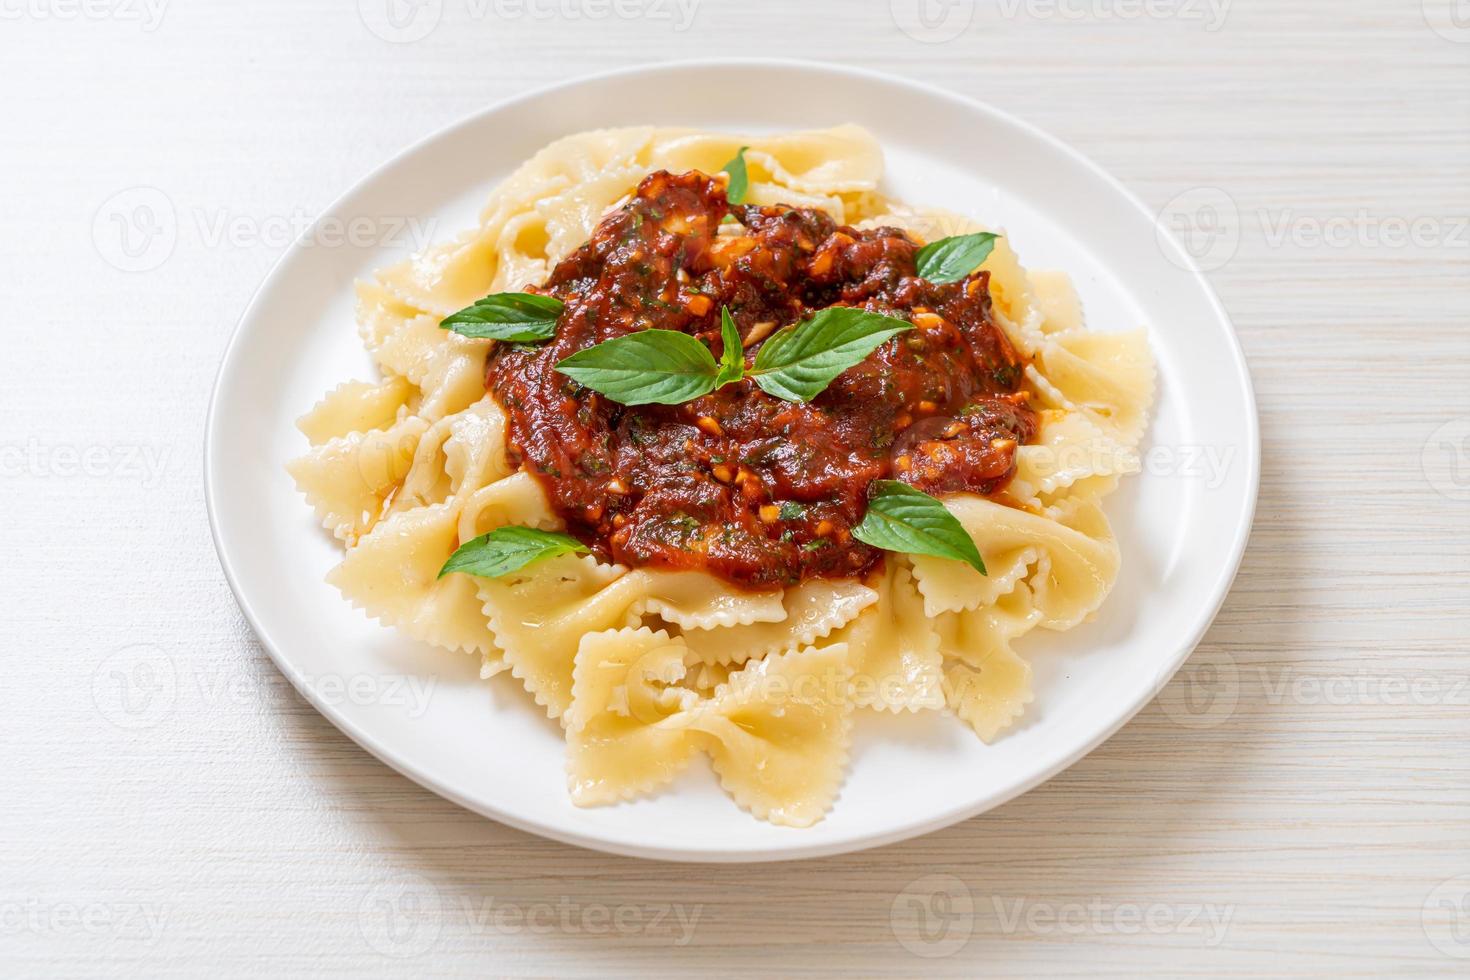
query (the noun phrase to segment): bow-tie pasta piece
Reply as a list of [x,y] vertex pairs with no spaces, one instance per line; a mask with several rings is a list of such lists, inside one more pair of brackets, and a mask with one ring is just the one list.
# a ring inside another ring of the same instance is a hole
[[822,580],[818,579],[786,590],[782,602],[785,616],[777,621],[752,623],[724,628],[686,628],[683,637],[691,652],[691,662],[707,665],[742,665],[749,660],[811,644],[852,620],[878,600],[878,592],[854,580]]
[[700,750],[699,741],[687,726],[685,709],[698,697],[693,691],[675,686],[685,675],[686,646],[665,632],[639,628],[592,633],[582,638],[576,658],[571,703],[565,717],[569,783],[573,802],[580,806],[607,804],[646,794],[671,781]]
[[[478,382],[455,400],[465,402],[454,413],[435,422],[418,415],[408,415],[385,429],[352,433],[328,439],[286,467],[326,528],[350,547],[388,515],[419,505],[442,502],[468,474],[483,480],[509,471],[504,456],[504,417]],[[453,451],[462,459],[459,481],[445,467],[455,463],[446,456]],[[473,467],[477,474],[464,472]]]
[[1121,563],[1121,555],[1110,524],[1102,508],[1095,500],[1071,498],[1056,506],[1053,527],[1062,529],[1051,547],[1045,548],[1034,572],[1027,581],[1033,591],[1036,607],[1041,614],[1040,627],[1055,631],[1066,631],[1085,621],[1102,604],[1116,579]]
[[1084,329],[1084,321],[1081,303],[1069,275],[1061,270],[1039,270],[1033,269],[1028,271],[1028,278],[1041,330],[1048,334]]
[[750,664],[704,700],[677,683],[685,677],[687,649],[680,638],[642,628],[610,631],[585,636],[577,653],[572,703],[566,715],[570,787],[577,805],[598,805],[640,796],[674,779],[703,745],[721,782],[736,801],[759,817],[782,825],[807,826],[824,816],[835,798],[847,763],[852,705],[845,692],[851,672],[846,645],[793,651]]
[[377,360],[376,355],[383,343],[424,311],[406,302],[377,280],[361,281],[355,282],[356,302],[356,316],[359,334],[369,353]]
[[693,170],[716,174],[744,146],[749,148],[746,153],[747,171],[753,183],[762,182],[810,195],[833,195],[875,190],[883,172],[882,152],[872,135],[861,127],[846,125],[824,130],[773,136],[734,136],[675,130],[660,131],[647,161],[649,170],[666,169],[676,173]]
[[589,633],[637,625],[644,614],[651,611],[671,623],[716,625],[775,620],[785,616],[780,593],[736,593],[706,573],[639,570],[631,573],[621,566],[600,565],[592,556],[564,556],[531,565],[498,579],[480,579],[479,594],[492,632],[513,672],[554,719],[560,717],[570,705],[574,662],[581,638]]
[[[416,314],[443,318],[469,305],[489,292],[500,262],[497,239],[501,228],[491,230],[481,229],[461,236],[457,240],[432,246],[420,253],[377,272],[375,285],[392,296],[400,305],[415,310]],[[365,325],[364,333],[373,332]]]
[[318,446],[333,439],[388,428],[398,421],[416,389],[406,378],[391,376],[378,383],[355,381],[345,382],[329,393],[308,413],[297,421],[297,427],[308,439],[312,446]]
[[441,567],[462,543],[486,531],[507,524],[546,527],[554,522],[543,493],[528,474],[505,477],[504,416],[488,397],[464,412],[441,421],[421,440],[415,463],[390,505],[391,514],[347,552],[342,562],[327,577],[350,602],[387,626],[398,626],[413,637],[451,649],[481,653],[487,676],[503,667],[491,635],[474,582],[461,575],[438,577]]
[[1043,501],[1053,500],[1078,483],[1096,478],[1112,478],[1108,486],[1115,486],[1117,477],[1138,472],[1141,468],[1137,453],[1100,427],[1080,411],[1048,409],[1041,412],[1041,425],[1036,442],[1018,448],[1016,452],[1016,472],[1006,490],[1007,497],[1022,505],[1041,505]]
[[481,214],[480,227],[452,242],[437,246],[379,273],[379,282],[406,305],[441,318],[467,306],[491,291],[518,290],[528,282],[544,279],[551,263],[560,259],[571,246],[565,243],[554,249],[550,238],[559,226],[574,227],[586,221],[576,216],[597,205],[581,188],[612,172],[622,172],[615,184],[593,196],[611,203],[633,186],[642,175],[629,169],[652,135],[651,128],[638,127],[561,140],[546,147],[497,188]]
[[453,503],[443,503],[397,513],[362,539],[326,577],[353,605],[387,626],[398,627],[412,637],[451,649],[488,655],[493,649],[493,639],[479,610],[475,586],[452,577],[438,578],[439,569],[458,546],[458,509]]
[[905,558],[891,554],[885,558],[885,568],[876,581],[878,601],[832,637],[834,642],[846,643],[851,651],[856,670],[850,687],[855,706],[898,712],[939,709],[944,704],[939,638],[932,619],[926,614]]
[[492,399],[487,395],[464,410],[432,424],[419,441],[409,471],[387,505],[385,515],[443,502],[455,495],[464,497],[483,486],[508,475],[510,468],[505,453],[505,417]]
[[[975,542],[989,574],[983,576],[965,564],[951,560],[915,555],[910,557],[915,582],[924,600],[925,615],[934,618],[945,612],[980,608],[994,603],[1028,575],[1040,556],[1039,550],[1027,541],[1015,538],[982,540],[977,537]],[[946,503],[952,511],[956,498],[950,498]]]
[[957,715],[971,726],[983,741],[991,742],[1022,715],[1026,706],[1033,700],[1031,667],[1012,650],[1012,642],[1038,625],[1042,618],[1029,587],[1023,582],[994,605],[970,611],[943,614],[937,622],[941,651],[947,663],[944,674],[944,698]]
[[707,745],[717,777],[736,802],[757,817],[780,825],[806,827],[821,819],[834,802],[845,774],[850,745],[853,704],[846,688],[853,672],[847,645],[837,644],[830,647],[789,652],[750,663],[691,712],[690,726],[709,736]]
[[613,588],[628,572],[623,566],[601,565],[591,556],[561,555],[531,565],[496,579],[476,578],[479,597],[491,631],[512,673],[552,718],[560,718],[571,705],[574,661],[582,636],[626,626],[631,602],[626,589]]
[[567,186],[586,182],[614,167],[626,166],[638,161],[647,161],[652,143],[660,131],[648,126],[606,128],[585,132],[555,140],[539,151],[506,182],[509,188],[532,187],[543,181],[556,180]]
[[388,428],[334,438],[289,463],[287,468],[297,487],[314,509],[318,519],[336,538],[351,546],[380,520],[388,503],[409,472],[420,440],[429,428],[429,423],[417,416],[408,416]]
[[485,616],[476,580],[463,575],[438,576],[442,566],[463,542],[467,510],[473,506],[477,515],[491,515],[499,524],[547,525],[552,520],[538,487],[527,493],[528,475],[520,474],[478,488],[464,482],[459,493],[445,502],[395,513],[361,540],[328,575],[328,580],[353,604],[385,625],[398,627],[415,638],[451,649],[481,653],[486,676],[504,667]]
[[[528,227],[520,229],[521,243],[540,240],[539,252],[543,263],[550,257],[560,258],[573,251],[590,237],[603,216],[647,175],[647,167],[629,163],[616,165],[572,187],[563,193],[537,203],[535,217],[540,224],[533,233]],[[542,278],[534,275],[526,281]]]
[[[1117,545],[1105,517],[1097,505],[1085,502],[1059,519],[1038,515],[973,495],[963,494],[947,498],[946,504],[973,539],[989,569],[993,557],[1009,566],[1019,564],[1014,556],[1029,552],[1040,570],[1044,563],[1045,570],[1029,577],[1043,616],[1041,626],[1061,631],[1079,624],[1104,601],[1116,577],[1120,560]],[[960,597],[968,590],[992,590],[994,583],[963,563],[914,555],[915,574],[932,614],[989,606],[1023,577],[977,607],[961,601],[936,603],[936,597]]]
[[1078,331],[1050,336],[1035,355],[1035,361],[1027,370],[1027,378],[1053,408],[1080,409],[1129,449],[1136,448],[1147,425],[1156,385],[1156,367],[1143,329],[1126,333],[1108,334]]
[[544,490],[531,474],[521,471],[500,479],[495,479],[480,487],[461,494],[462,502],[459,529],[459,539],[461,544],[501,527],[516,526],[558,531],[564,527],[563,522],[552,511]]
[[377,360],[387,370],[409,380],[422,391],[417,414],[433,419],[457,412],[484,397],[484,362],[492,341],[464,337],[440,326],[441,317],[433,314],[414,318],[385,340],[377,352]]
[[732,590],[714,576],[701,572],[643,569],[631,574],[628,588],[643,592],[630,611],[637,618],[651,613],[686,630],[706,630],[747,626],[751,624],[783,622],[787,617],[783,591],[747,592]]
[[698,662],[698,656],[692,653],[685,659],[689,670],[684,681],[692,689],[707,695],[716,688],[728,682],[731,676],[738,668],[731,665]]
[[509,477],[512,471],[506,450],[506,417],[490,395],[485,395],[477,402],[455,416],[444,446],[444,470],[449,479],[452,492],[462,498],[489,484]]

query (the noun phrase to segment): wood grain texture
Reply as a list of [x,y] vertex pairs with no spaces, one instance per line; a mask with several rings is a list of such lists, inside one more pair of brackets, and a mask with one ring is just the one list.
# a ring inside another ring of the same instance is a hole
[[[75,20],[62,0],[0,6],[0,111],[1,501],[8,516],[0,572],[6,666],[0,701],[0,970],[10,975],[685,975],[704,972],[794,975],[1460,974],[1470,965],[1470,509],[1470,29],[1450,34],[1450,0],[1237,0],[1225,5],[1156,3],[1140,18],[1129,0],[953,1],[930,12],[973,17],[955,38],[926,44],[903,32],[905,0],[703,0],[681,31],[675,3],[644,4],[642,18],[533,17],[526,7],[443,0],[443,23],[417,43],[388,43],[367,30],[355,4],[337,0],[171,1],[152,25],[144,5],[118,2]],[[890,70],[985,99],[1074,143],[1157,208],[1202,187],[1228,195],[1222,230],[1237,248],[1211,275],[1234,318],[1257,383],[1266,455],[1257,524],[1236,587],[1189,668],[1105,746],[1040,789],[965,825],[869,853],[793,865],[687,868],[596,855],[502,828],[429,794],[375,762],[285,688],[233,604],[210,543],[200,491],[203,416],[215,368],[234,320],[285,241],[249,231],[322,209],[343,187],[406,143],[494,100],[590,70],[703,53],[808,56]],[[173,254],[148,272],[122,272],[106,201],[133,187],[157,188],[182,216]],[[167,713],[117,701],[115,674],[147,667],[153,650],[178,669]],[[216,240],[213,231],[238,218],[246,232]],[[1398,224],[1417,229],[1417,243],[1391,240]]]

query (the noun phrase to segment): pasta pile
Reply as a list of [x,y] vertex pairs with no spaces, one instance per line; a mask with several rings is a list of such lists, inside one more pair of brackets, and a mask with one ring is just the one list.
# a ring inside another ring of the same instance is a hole
[[896,206],[878,194],[882,152],[865,129],[845,127],[767,137],[740,137],[646,127],[591,132],[559,140],[537,154],[494,191],[475,229],[359,282],[359,328],[383,379],[341,384],[299,421],[312,448],[288,467],[319,519],[346,549],[327,579],[367,615],[431,645],[481,656],[484,678],[508,670],[567,735],[570,796],[577,805],[604,804],[649,793],[674,779],[698,755],[708,755],[725,789],[742,808],[776,824],[807,827],[828,812],[841,786],[854,711],[953,711],[988,743],[1017,720],[1033,697],[1030,666],[1014,651],[1015,641],[1033,629],[1070,630],[1100,606],[1116,578],[1121,556],[1099,501],[1140,465],[1137,451],[1154,393],[1154,366],[1144,333],[1088,333],[1075,292],[1061,272],[1026,272],[1004,237],[986,261],[998,323],[1030,362],[1025,379],[1043,419],[1038,442],[1018,449],[1016,477],[996,500],[959,493],[944,501],[977,543],[989,575],[954,560],[890,554],[870,581],[815,579],[781,592],[745,593],[706,573],[624,568],[582,554],[554,557],[495,580],[438,572],[458,546],[499,526],[562,529],[539,483],[507,462],[505,417],[483,387],[489,344],[439,328],[441,319],[490,293],[544,280],[553,264],[588,239],[600,218],[653,170],[715,172],[746,144],[750,203],[822,208],[843,224],[902,227],[921,240],[982,230],[955,214]]

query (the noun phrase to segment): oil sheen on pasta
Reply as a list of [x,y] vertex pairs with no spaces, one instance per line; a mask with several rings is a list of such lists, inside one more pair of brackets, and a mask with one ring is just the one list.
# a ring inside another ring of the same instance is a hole
[[[629,565],[704,570],[749,590],[791,585],[813,577],[861,577],[881,560],[882,553],[853,538],[872,481],[892,477],[935,495],[954,492],[996,493],[1013,475],[1015,447],[1034,439],[1038,423],[1020,386],[1024,361],[993,322],[986,271],[955,284],[935,285],[915,275],[917,244],[898,229],[854,230],[813,209],[728,205],[722,180],[697,173],[656,172],[644,180],[628,203],[605,218],[587,243],[560,263],[539,289],[565,302],[554,340],[539,346],[496,345],[487,363],[487,386],[508,413],[510,454],[538,478],[570,531],[604,558]],[[683,405],[626,407],[591,392],[553,369],[574,352],[627,333],[652,328],[687,332],[721,355],[720,308],[728,305],[739,328],[748,365],[773,331],[833,304],[858,307],[911,320],[917,329],[897,336],[838,378],[810,404],[794,404],[767,395],[748,379]],[[732,212],[741,225],[720,224]]]

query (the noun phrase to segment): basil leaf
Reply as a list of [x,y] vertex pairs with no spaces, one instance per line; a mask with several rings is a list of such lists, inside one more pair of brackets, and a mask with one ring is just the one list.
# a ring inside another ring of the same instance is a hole
[[746,162],[744,156],[749,147],[743,145],[735,156],[720,169],[730,176],[727,188],[727,199],[730,204],[744,204],[748,192],[749,182]]
[[883,480],[873,482],[868,511],[861,523],[851,530],[856,539],[883,550],[964,561],[983,575],[988,574],[974,541],[957,519],[935,498],[898,481]]
[[919,276],[935,284],[949,284],[963,280],[978,268],[992,252],[997,234],[983,232],[967,235],[943,238],[922,247],[916,255],[917,272]]
[[708,347],[693,337],[677,331],[649,329],[612,339],[569,356],[556,364],[556,370],[623,405],[678,404],[708,393],[715,388],[720,371]]
[[892,336],[913,328],[909,321],[852,308],[832,307],[820,311],[809,319],[776,332],[762,345],[750,374],[764,391],[776,397],[795,402],[808,402],[819,394],[842,372],[860,362]]
[[723,351],[715,384],[716,388],[741,380],[744,375],[744,357],[741,338],[728,307],[722,307],[721,318]]
[[442,319],[440,326],[467,337],[520,342],[547,340],[554,336],[558,318],[565,305],[554,297],[514,292],[487,295],[470,306]]
[[454,571],[485,578],[496,578],[517,570],[536,561],[563,554],[588,552],[588,548],[569,535],[524,527],[509,526],[499,528],[465,543],[456,550],[439,572],[440,578]]

